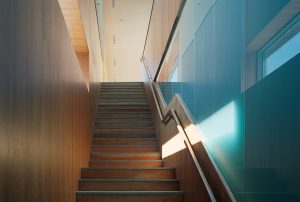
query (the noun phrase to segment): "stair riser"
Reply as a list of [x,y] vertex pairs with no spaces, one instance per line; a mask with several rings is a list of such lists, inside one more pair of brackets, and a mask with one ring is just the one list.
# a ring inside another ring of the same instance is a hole
[[154,134],[94,134],[93,137],[96,138],[156,138],[156,135]]
[[94,145],[153,145],[158,143],[158,141],[149,139],[151,140],[144,139],[146,140],[140,139],[135,139],[131,138],[123,140],[121,139],[110,140],[103,138],[105,139],[98,140],[100,139],[93,139],[93,141],[92,141]]
[[161,161],[145,162],[118,162],[120,161],[114,162],[104,162],[90,161],[89,164],[90,167],[132,167],[145,168],[160,167],[162,166],[162,162]]
[[113,92],[110,91],[110,89],[106,89],[104,90],[108,92],[106,92],[100,91],[100,96],[101,94],[108,95],[112,95],[110,94],[115,95],[126,95],[124,96],[129,95],[146,95],[145,88],[144,90],[142,89],[138,89],[141,91],[145,91],[143,92],[139,92],[125,93],[117,94]]
[[119,130],[119,128],[115,129],[114,128],[108,129],[95,128],[94,131],[94,132],[105,133],[116,132],[114,133],[119,132],[121,133],[124,132],[128,133],[133,132],[153,132],[154,134],[154,128],[130,128],[124,129],[120,128]]
[[135,122],[141,122],[150,121],[152,120],[151,117],[144,118],[143,116],[143,118],[127,117],[121,117],[123,118],[115,117],[96,117],[96,123],[99,122],[121,122],[119,121],[128,122],[128,121]]
[[126,110],[149,110],[149,106],[148,105],[140,106],[124,105],[120,106],[114,105],[97,105],[97,109],[112,110],[121,110],[119,109]]
[[112,93],[101,93],[97,98],[97,100],[108,99],[131,99],[135,98],[140,99],[147,99],[147,95],[144,93],[137,93],[133,94],[132,92],[132,94],[126,93],[128,94]]
[[181,202],[183,201],[183,197],[178,195],[167,195],[163,196],[157,195],[159,196],[153,195],[137,195],[139,196],[133,195],[97,195],[99,196],[93,195],[77,195],[76,201],[79,202],[99,202],[101,201],[106,202],[110,201],[108,202]]
[[112,115],[117,114],[126,114],[124,115],[129,114],[135,114],[133,115],[139,114],[141,114],[148,115],[152,113],[148,112],[133,112],[129,111],[125,112],[113,111],[115,112],[109,111],[103,111],[99,110],[95,113],[99,115],[101,114],[105,114],[103,115],[108,114],[114,114]]
[[154,125],[150,123],[149,124],[145,123],[140,123],[136,122],[138,123],[122,123],[124,124],[116,123],[107,123],[105,124],[95,123],[95,127],[101,129],[145,129],[143,128],[150,129],[154,129]]
[[101,86],[101,90],[106,89],[132,89],[130,88],[139,89],[144,89],[144,86],[142,85],[125,85],[121,84],[123,85],[103,85]]
[[175,191],[179,189],[178,181],[174,182],[157,182],[153,181],[147,182],[140,182],[126,181],[122,182],[118,181],[95,182],[91,181],[83,181],[79,182],[79,190],[84,191]]
[[115,103],[123,105],[124,104],[125,106],[127,101],[128,103],[129,104],[140,104],[144,103],[142,104],[146,105],[148,104],[148,100],[140,100],[132,99],[120,100],[114,99],[116,100],[106,100],[100,99],[102,100],[97,100],[96,102],[101,104],[104,103],[108,104]]
[[128,123],[124,122],[125,123],[120,122],[112,123],[114,122],[108,123],[103,123],[99,122],[98,124],[96,121],[95,126],[100,127],[106,128],[104,127],[110,128],[115,127],[117,128],[128,127],[130,128],[132,126],[137,128],[146,127],[150,127],[154,128],[154,126],[152,122],[131,122],[133,123],[127,122]]
[[113,84],[115,83],[111,84],[105,84],[107,83],[101,85],[101,89],[108,88],[128,88],[132,87],[139,88],[144,88],[144,87],[143,83],[137,84],[132,85],[134,84],[127,84],[119,83]]
[[92,153],[90,157],[91,160],[160,160],[160,154],[158,153],[144,152],[146,153],[138,153],[134,154],[126,153]]
[[102,102],[97,102],[97,104],[102,105],[111,105],[109,106],[113,105],[115,106],[118,105],[140,105],[144,106],[149,104],[147,102],[137,101],[100,101]]
[[150,135],[155,135],[155,132],[153,131],[133,131],[117,132],[110,131],[104,132],[98,132],[100,131],[96,132],[95,130],[94,134],[122,134],[126,135],[131,134],[129,135],[134,134],[136,134],[141,135],[139,134],[143,135],[141,134],[147,135],[145,134]]
[[119,99],[115,98],[111,99],[101,98],[101,100],[97,100],[97,102],[142,102],[147,103],[147,99],[143,98],[125,98]]
[[106,151],[113,152],[155,152],[159,151],[159,147],[157,146],[136,146],[132,147],[126,146],[93,146],[92,148],[92,152],[102,152]]
[[132,109],[146,109],[144,108],[148,109],[149,108],[149,104],[148,103],[146,104],[141,104],[121,103],[122,104],[108,103],[103,104],[101,103],[97,103],[98,108],[99,107],[103,107],[109,109],[107,108],[118,109],[124,109],[121,107],[126,107],[126,109],[130,109],[127,107],[132,107]]
[[117,113],[122,112],[122,113],[127,112],[133,113],[137,112],[138,113],[142,113],[144,112],[149,113],[150,111],[150,110],[146,108],[144,109],[127,109],[119,108],[121,109],[104,108],[98,107],[97,109],[97,113],[98,111],[101,112],[99,111],[104,112],[108,112],[113,113],[111,112],[115,113],[113,112]]
[[126,131],[135,130],[150,130],[154,131],[154,125],[146,125],[142,123],[133,123],[129,124],[127,123],[122,124],[118,124],[110,123],[110,125],[103,125],[96,123],[95,126],[96,129],[101,130],[110,130],[108,131],[115,130],[122,130]]
[[143,89],[132,89],[134,88],[130,89],[116,89],[110,88],[112,89],[105,89],[101,90],[100,95],[104,93],[104,94],[109,93],[118,94],[116,93],[125,94],[134,94],[143,95],[145,94],[145,90]]
[[127,118],[135,118],[139,117],[144,118],[151,118],[151,115],[149,114],[96,114],[96,118],[124,118],[122,117]]
[[132,87],[139,88],[144,88],[144,87],[143,83],[133,84],[132,83],[128,84],[124,83],[119,83],[119,82],[117,83],[112,83],[110,84],[104,83],[101,85],[101,89],[106,88],[110,88],[108,87],[115,88],[128,88]]
[[111,107],[111,108],[98,107],[97,110],[97,111],[104,112],[114,113],[118,114],[120,112],[124,114],[124,113],[128,112],[133,114],[133,113],[137,113],[136,114],[145,112],[146,114],[150,114],[150,109],[144,108],[129,109],[125,109],[120,107],[121,108],[115,108]]
[[128,92],[126,96],[124,96],[120,93],[116,92],[115,94],[102,94],[97,98],[96,99],[97,101],[108,100],[136,100],[134,99],[141,100],[147,100],[147,95],[145,94],[140,94],[142,93],[136,94],[128,94]]
[[173,169],[157,169],[159,170],[153,169],[121,169],[123,170],[115,169],[82,169],[81,174],[82,179],[174,179],[175,177],[175,173]]
[[97,202],[101,201],[110,202],[182,202],[183,200],[183,196],[181,195],[167,195],[169,194],[163,195],[152,195],[154,194],[148,195],[112,195],[107,194],[103,195],[77,195],[76,200],[78,202]]
[[104,96],[110,97],[114,97],[114,96],[123,98],[123,97],[140,96],[144,96],[146,97],[147,95],[145,91],[146,90],[141,89],[133,90],[135,89],[124,90],[126,89],[119,90],[109,89],[105,89],[99,93],[98,98],[100,98]]

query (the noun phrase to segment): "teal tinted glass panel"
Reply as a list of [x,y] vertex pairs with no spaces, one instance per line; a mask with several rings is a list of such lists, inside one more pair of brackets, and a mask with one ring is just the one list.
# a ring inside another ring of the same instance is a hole
[[[159,83],[167,104],[176,92],[180,94],[189,110],[195,123],[203,136],[205,146],[238,201],[299,201],[300,185],[300,176],[298,172],[300,168],[300,152],[298,148],[300,144],[300,96],[299,69],[300,63],[299,45],[295,45],[299,37],[296,33],[282,44],[276,44],[276,48],[267,52],[268,63],[279,68],[267,77],[243,92],[241,90],[241,80],[248,76],[241,70],[250,59],[246,55],[248,45],[270,22],[285,6],[290,1],[284,0],[275,2],[271,0],[261,1],[262,0],[221,1],[217,0],[213,5],[198,28],[194,33],[183,34],[183,32],[190,32],[191,29],[180,29],[181,36],[192,36],[188,43],[183,45],[185,49],[180,51],[179,59],[178,80]],[[284,57],[275,56],[281,52]],[[192,12],[188,10],[183,15]],[[257,50],[261,50],[264,44]],[[267,72],[273,72],[272,68]],[[192,23],[191,19],[188,23]]]
[[280,67],[299,53],[300,53],[300,33],[297,34],[291,38],[274,52],[265,58],[265,76],[269,75],[271,73]]
[[[205,139],[205,145],[220,170],[231,188],[236,193],[245,192],[244,181],[245,177],[244,170],[245,165],[244,158],[244,111],[244,97],[240,93],[240,62],[243,58],[244,42],[241,34],[244,24],[243,17],[245,12],[239,8],[243,7],[242,1],[217,1],[207,14],[204,20],[196,31],[192,40],[189,40],[189,44],[184,45],[186,48],[179,57],[180,57],[181,66],[178,70],[177,82],[172,82],[172,78],[167,82],[159,82],[161,90],[167,104],[176,92],[181,96],[192,116],[195,124],[201,131]],[[181,36],[186,36],[190,34],[182,34],[191,30],[180,30]]]

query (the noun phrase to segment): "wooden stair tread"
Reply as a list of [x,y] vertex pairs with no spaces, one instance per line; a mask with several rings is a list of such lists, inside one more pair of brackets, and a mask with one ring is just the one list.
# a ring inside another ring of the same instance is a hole
[[79,179],[79,181],[94,182],[179,182],[179,180],[177,179]]
[[135,152],[148,152],[159,151],[159,145],[157,144],[153,145],[93,145],[91,146],[92,152],[97,151],[118,151]]
[[158,152],[91,152],[91,160],[102,159],[102,160],[106,159],[125,160],[160,160],[160,153]]
[[92,138],[95,140],[109,140],[113,141],[116,140],[114,141],[131,140],[129,141],[136,140],[158,140],[158,138]]
[[145,194],[154,195],[159,194],[157,195],[164,194],[181,194],[184,192],[180,191],[77,191],[77,194],[111,194],[115,195],[132,194]]
[[[121,167],[117,168],[112,168],[109,170],[173,170],[176,168],[174,167],[166,167],[152,168],[148,167],[150,168],[138,168],[132,167],[134,168],[128,168]],[[80,169],[85,170],[108,170],[108,168],[96,167],[93,168],[89,167],[83,167]]]
[[91,160],[89,161],[98,162],[162,162],[162,160]]

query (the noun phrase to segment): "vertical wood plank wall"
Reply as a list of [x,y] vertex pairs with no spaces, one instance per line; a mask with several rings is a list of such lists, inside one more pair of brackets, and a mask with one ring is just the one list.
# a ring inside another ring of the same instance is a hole
[[[7,0],[0,2],[0,116],[0,201],[19,202],[74,202],[80,166],[86,166],[89,156],[89,149],[91,129],[91,110],[90,106],[91,98],[95,96],[87,91],[84,79],[74,50],[57,0]],[[99,71],[95,57],[90,63],[93,67],[90,72],[94,86],[101,80],[100,75],[93,75]]]
[[162,67],[157,79],[158,82],[165,82],[169,81],[170,76],[172,76],[173,69],[176,62],[177,59],[178,61],[179,53],[179,32],[177,32],[177,33],[174,37],[174,39],[169,49],[169,54],[167,58],[165,60]]
[[96,82],[97,83],[100,79],[102,82],[103,78],[103,64],[101,52],[99,35],[97,17],[94,0],[78,0],[79,7],[81,12],[81,15],[82,19],[89,51],[89,67],[90,71],[89,75],[90,85]]
[[[103,66],[102,55],[101,51],[99,34],[98,29],[97,15],[95,7],[95,3],[94,0],[78,0],[78,4],[80,9],[82,19],[86,38],[89,51],[89,93],[91,109],[91,114],[92,120],[94,120],[96,105],[95,105],[97,93],[100,87],[99,81],[103,81],[104,74],[103,70],[104,70]],[[93,125],[93,122],[90,123]]]
[[154,3],[151,20],[146,44],[144,56],[147,64],[152,75],[154,77],[155,74],[160,62],[164,50],[166,45],[173,25],[179,9],[182,0],[163,0],[165,1],[156,0]]

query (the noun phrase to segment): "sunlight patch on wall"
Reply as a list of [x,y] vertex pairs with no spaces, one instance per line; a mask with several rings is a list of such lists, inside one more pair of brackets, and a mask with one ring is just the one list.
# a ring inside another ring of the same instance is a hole
[[199,127],[204,138],[204,142],[209,145],[211,145],[216,141],[226,141],[226,142],[230,141],[236,137],[238,124],[237,123],[237,112],[235,103],[232,101],[206,119],[202,122],[196,125]]
[[198,143],[203,141],[203,135],[198,127],[193,124],[191,124],[185,128],[186,133],[189,135],[189,139],[191,144],[194,145]]
[[163,143],[162,150],[162,158],[165,158],[177,153],[186,148],[185,144],[184,143],[180,133],[177,133],[174,137],[169,140],[164,144]]

